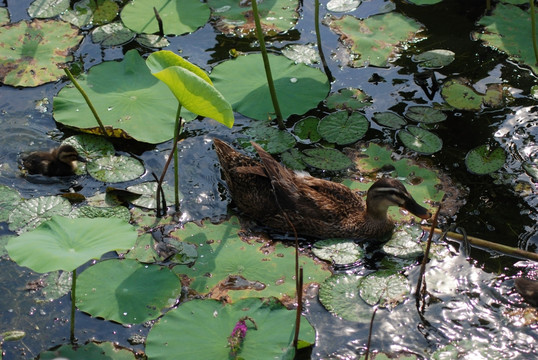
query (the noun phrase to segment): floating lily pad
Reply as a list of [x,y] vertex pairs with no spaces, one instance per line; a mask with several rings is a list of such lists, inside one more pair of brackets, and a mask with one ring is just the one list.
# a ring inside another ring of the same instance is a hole
[[37,228],[9,241],[7,248],[10,257],[21,266],[25,266],[37,272],[43,273],[57,270],[72,271],[92,259],[97,259],[106,252],[127,249],[133,245],[137,237],[137,233],[132,226],[121,220],[113,218],[109,219],[101,218],[90,219],[86,218],[72,219],[59,216],[55,216],[50,220],[43,223]]
[[349,47],[352,53],[358,57],[350,63],[351,65],[357,67],[370,65],[374,66],[385,67],[389,65],[390,60],[396,56],[399,46],[401,43],[412,39],[421,28],[421,24],[399,13],[393,12],[371,16],[363,20],[358,19],[352,16],[346,15],[338,19],[332,16],[327,21],[331,30],[340,35],[341,41]]
[[[134,205],[150,209],[156,209],[156,200],[157,182],[146,182],[128,187],[127,190],[136,194],[142,195],[136,199],[131,201],[133,205]],[[174,202],[175,198],[174,190],[168,183],[163,183],[162,185],[166,201],[170,204]],[[180,192],[180,200],[184,197]]]
[[404,115],[409,119],[418,122],[429,124],[441,122],[446,120],[447,116],[441,111],[428,106],[411,106],[407,108],[407,109]]
[[33,20],[32,22],[22,21],[18,23],[6,25],[0,28],[0,62],[2,66],[0,70],[0,81],[7,85],[32,87],[57,80],[66,73],[60,67],[73,59],[69,54],[72,48],[76,47],[82,39],[77,30],[68,23],[62,21],[46,20]]
[[132,249],[128,250],[130,251],[124,255],[124,259],[129,259],[136,260],[142,263],[152,263],[162,259],[159,255],[155,249],[155,241],[151,234],[143,234],[138,236],[137,240]]
[[354,10],[360,5],[361,1],[359,0],[330,0],[327,4],[327,10],[334,12],[349,12]]
[[[212,10],[212,15],[216,20],[216,26],[218,30],[225,34],[243,36],[255,35],[255,24],[251,4],[248,2],[239,2],[232,0],[208,0],[207,2]],[[300,3],[296,0],[276,0],[259,2],[258,7],[258,12],[263,32],[269,37],[288,30],[294,27],[299,17],[298,9]]]
[[244,134],[248,136],[246,139],[238,139],[244,148],[254,150],[249,141],[254,141],[271,154],[278,154],[292,148],[296,142],[294,136],[287,132],[279,130],[265,123],[257,123],[252,127],[245,130]]
[[0,9],[0,26],[7,24],[10,21],[8,9],[3,7],[1,8]]
[[319,54],[316,48],[311,45],[307,45],[294,44],[286,46],[282,51],[282,54],[288,58],[296,63],[302,63],[308,65],[320,62]]
[[124,206],[106,207],[82,206],[73,211],[70,215],[70,217],[77,218],[115,218],[120,219],[128,223],[131,219],[131,215],[128,209]]
[[175,1],[163,0],[138,0],[127,3],[121,12],[121,18],[125,26],[138,33],[144,33],[151,34],[159,32],[159,26],[155,14],[154,7],[162,20],[165,35],[171,34],[180,35],[192,32],[203,25],[208,21],[210,14],[210,9],[206,3],[195,0],[179,0]]
[[423,254],[423,250],[417,241],[420,241],[423,231],[419,225],[415,225],[411,226],[407,225],[398,228],[393,234],[390,240],[383,245],[383,251],[388,254],[396,257],[405,258],[410,258],[414,259]]
[[358,287],[360,297],[367,303],[372,306],[378,304],[382,307],[392,307],[403,301],[405,297],[409,292],[409,284],[407,279],[405,276],[389,271],[378,271],[367,276],[361,280]]
[[86,344],[69,345],[65,344],[53,350],[41,352],[38,357],[41,360],[53,360],[58,359],[81,360],[86,360],[90,359],[95,360],[108,360],[112,359],[117,360],[135,360],[136,358],[135,354],[130,350],[121,347],[114,343],[110,342],[96,343],[98,342],[90,342]]
[[344,88],[346,89],[341,89],[337,92],[329,95],[326,100],[326,104],[329,109],[334,109],[351,111],[360,109],[364,107],[372,105],[371,98],[365,93],[362,90],[354,88]]
[[313,143],[317,142],[322,139],[317,129],[320,121],[317,117],[311,116],[302,119],[296,123],[293,129],[294,133],[302,140],[309,140]]
[[41,294],[39,301],[50,302],[68,294],[70,290],[71,291],[72,273],[67,271],[54,271],[44,275],[45,279],[46,286],[41,289]]
[[140,162],[140,161],[134,158],[121,155],[122,156],[107,156],[96,159],[88,163],[86,167],[89,174],[97,180],[104,182],[108,182],[112,183],[130,181],[138,178],[145,172],[145,168]]
[[115,154],[115,149],[111,142],[104,138],[103,137],[89,134],[79,134],[67,138],[61,143],[73,146],[82,157],[88,161]]
[[[274,117],[274,110],[269,91],[261,54],[250,54],[252,55],[241,56],[233,60],[226,61],[214,67],[210,76],[215,86],[226,99],[231,103],[234,110],[248,117],[259,120],[266,120]],[[283,118],[287,119],[291,114],[302,114],[318,105],[326,96],[329,90],[329,84],[325,75],[320,70],[301,64],[296,64],[292,61],[282,56],[269,54],[269,61],[271,66],[275,88]]]
[[479,111],[483,104],[494,107],[498,107],[502,105],[503,101],[503,92],[501,84],[488,84],[486,94],[479,94],[466,79],[458,78],[446,81],[443,85],[441,92],[441,94],[448,104],[458,109]]
[[482,175],[494,172],[502,168],[506,161],[506,152],[501,148],[492,149],[487,145],[482,145],[469,151],[466,156],[465,163],[469,171],[474,174]]
[[312,247],[312,251],[318,258],[329,261],[332,263],[341,265],[344,264],[354,264],[363,258],[363,252],[359,245],[352,240],[344,239],[328,239],[326,240],[317,241]]
[[421,154],[427,155],[432,154],[441,150],[442,146],[442,140],[435,134],[427,130],[414,126],[408,126],[407,128],[399,131],[398,136],[404,145],[411,150],[415,151]]
[[419,66],[430,69],[436,69],[441,68],[453,62],[455,58],[455,53],[449,50],[441,49],[435,49],[413,56],[412,60],[419,63]]
[[170,43],[166,37],[158,35],[148,34],[139,34],[136,38],[135,40],[141,45],[150,48],[162,48],[166,47],[170,45]]
[[[252,359],[294,359],[294,352],[292,344],[294,335],[295,311],[290,311],[273,299],[248,298],[233,304],[227,304],[213,300],[191,300],[166,313],[151,329],[146,340],[146,355],[153,360],[178,359],[227,359],[231,358]],[[228,339],[237,322],[248,317],[245,323],[247,328],[245,336],[236,356],[229,357],[231,350],[228,343]],[[315,343],[315,331],[307,321],[303,320],[301,324],[299,338],[311,344]]]
[[280,155],[281,159],[282,162],[285,166],[294,170],[301,170],[299,171],[305,170],[307,166],[304,162],[303,160],[303,156],[298,149],[294,148],[292,148],[285,152]]
[[[92,67],[87,76],[77,80],[79,84],[83,87],[90,98],[109,134],[118,137],[133,137],[140,141],[151,143],[158,143],[166,141],[173,137],[177,107],[177,101],[166,85],[153,76],[143,60],[136,50],[129,50],[121,62],[111,61]],[[75,88],[65,86],[54,99],[54,116],[56,121],[68,126],[99,134],[100,130],[92,114],[83,98]],[[151,131],[147,130],[151,125]]]
[[5,185],[0,185],[0,222],[7,221],[11,212],[18,206],[22,199],[18,191]]
[[397,129],[401,128],[407,124],[406,120],[400,116],[394,113],[390,112],[377,112],[379,113],[374,113],[373,118],[377,123],[381,125],[386,126],[392,129]]
[[362,138],[367,132],[369,125],[368,121],[364,115],[357,113],[353,113],[349,116],[347,111],[340,111],[338,112],[332,113],[321,120],[318,126],[318,133],[326,140],[341,145],[351,144]]
[[40,224],[56,215],[68,215],[71,210],[71,205],[69,201],[59,196],[42,196],[21,202],[11,213],[9,216],[9,229],[18,233],[22,233],[35,228]]
[[303,161],[309,165],[320,169],[327,170],[337,171],[347,169],[353,165],[352,161],[344,154],[339,151],[334,149],[324,148],[315,148],[313,149],[307,149],[303,151]]
[[116,46],[125,44],[129,42],[135,38],[136,33],[126,27],[120,22],[112,22],[112,23],[103,25],[98,27],[92,31],[91,35],[93,43],[99,43],[103,46]]
[[351,321],[357,321],[364,322],[369,321],[372,315],[372,310],[359,296],[358,285],[363,277],[353,274],[334,274],[321,285],[319,292],[319,300],[328,311],[344,319]]
[[54,17],[60,14],[69,8],[70,2],[69,0],[35,0],[29,5],[28,10],[28,14],[33,18],[49,18]]
[[80,274],[77,279],[77,295],[76,304],[79,309],[92,315],[124,324],[141,323],[159,317],[165,309],[169,308],[175,304],[181,292],[181,284],[178,277],[168,268],[155,265],[142,264],[134,260],[121,260],[114,259],[100,262],[90,267]]

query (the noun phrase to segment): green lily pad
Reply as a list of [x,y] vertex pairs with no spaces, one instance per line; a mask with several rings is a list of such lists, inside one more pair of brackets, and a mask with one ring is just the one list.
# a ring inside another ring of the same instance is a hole
[[380,124],[380,125],[388,127],[392,129],[399,129],[407,124],[406,120],[400,116],[394,113],[390,112],[379,112],[373,114],[373,120]]
[[103,46],[117,46],[125,44],[129,42],[135,38],[136,33],[126,27],[120,22],[113,22],[98,27],[92,31],[91,35],[93,43],[99,43]]
[[95,25],[100,25],[108,23],[112,21],[117,16],[119,9],[119,5],[112,0],[98,0],[96,1],[92,1],[90,5],[92,9],[93,13],[93,19],[92,23]]
[[169,34],[180,35],[192,32],[203,25],[208,21],[210,14],[210,9],[206,3],[195,0],[179,0],[175,1],[163,0],[138,0],[127,3],[121,12],[121,18],[125,26],[138,33],[145,33],[150,34],[157,33],[159,29],[158,23],[155,15],[154,8],[157,10],[160,17],[162,19],[164,34]]
[[280,155],[282,163],[287,167],[292,169],[301,171],[306,169],[307,165],[303,162],[303,156],[298,149],[292,148],[285,152]]
[[7,221],[11,212],[18,206],[22,199],[18,191],[5,185],[0,185],[0,222]]
[[349,12],[354,10],[360,5],[361,1],[362,0],[330,0],[327,4],[327,10],[334,12]]
[[321,169],[326,170],[337,171],[347,169],[353,165],[352,161],[344,154],[339,151],[334,149],[324,148],[315,148],[313,149],[307,149],[303,151],[303,161],[309,165]]
[[128,209],[124,206],[106,207],[82,206],[73,211],[70,215],[70,217],[75,218],[115,218],[120,219],[128,223],[131,219],[131,215]]
[[[293,247],[287,247],[280,243],[275,243],[269,248],[257,242],[250,244],[242,241],[238,234],[241,229],[239,222],[235,216],[228,221],[216,225],[205,222],[202,227],[192,223],[186,223],[184,229],[179,229],[171,234],[175,237],[186,242],[197,246],[198,258],[193,266],[177,265],[173,270],[177,273],[184,274],[191,279],[190,288],[202,294],[210,293],[219,298],[227,298],[233,302],[246,297],[295,296],[295,251]],[[305,283],[321,282],[330,274],[307,256],[300,255],[299,260],[300,266],[304,267]]]
[[89,174],[94,178],[99,181],[112,183],[130,181],[138,178],[145,172],[145,168],[140,162],[140,161],[134,158],[121,155],[122,156],[107,156],[96,159],[88,163],[86,167]]
[[455,108],[465,110],[473,110],[477,111],[481,109],[483,104],[493,107],[500,107],[503,103],[503,93],[502,84],[488,84],[487,89],[485,94],[481,94],[476,91],[466,79],[458,78],[446,81],[443,85],[441,92],[441,94],[447,103]]
[[[248,298],[233,304],[226,304],[213,300],[191,300],[166,313],[151,329],[146,340],[146,355],[153,360],[176,359],[227,359],[231,358],[244,359],[294,359],[294,353],[292,345],[294,335],[295,311],[290,311],[273,299]],[[248,316],[245,322],[247,330],[236,356],[229,357],[231,350],[227,340],[238,322]],[[300,339],[311,344],[315,343],[315,331],[307,321],[301,320]]]
[[488,46],[505,52],[513,59],[522,62],[531,68],[535,74],[538,73],[532,42],[530,38],[532,32],[531,21],[531,17],[528,10],[524,10],[517,6],[500,3],[493,8],[491,14],[483,16],[478,22],[478,24],[484,26],[484,31],[482,30],[473,33],[474,38],[482,41]]
[[435,134],[427,130],[414,126],[408,126],[407,128],[399,131],[398,136],[404,145],[411,150],[415,151],[421,154],[428,155],[432,154],[441,150],[442,146],[442,140]]
[[2,26],[8,23],[9,23],[10,19],[8,9],[6,8],[0,8],[0,26]]
[[112,359],[117,360],[135,360],[136,358],[135,354],[131,350],[123,348],[112,342],[104,342],[100,343],[94,342],[90,342],[82,345],[80,344],[72,345],[66,344],[62,345],[56,349],[41,352],[38,357],[41,360],[67,359],[72,360],[86,360],[90,359],[95,360],[108,360]]
[[357,113],[353,113],[349,116],[347,111],[341,111],[332,113],[321,120],[318,126],[318,133],[326,140],[341,145],[345,145],[353,143],[362,138],[367,132],[369,125],[368,121],[364,115]]
[[401,258],[410,258],[414,259],[423,254],[423,249],[417,241],[419,241],[423,232],[422,228],[418,225],[411,226],[407,225],[398,228],[393,234],[390,240],[383,245],[383,251],[390,255]]
[[70,2],[69,0],[35,0],[29,5],[28,10],[28,14],[33,18],[49,18],[54,17],[60,14],[69,8]]
[[447,116],[441,111],[428,106],[411,106],[406,109],[405,115],[407,118],[412,120],[418,122],[429,124],[441,122],[446,120]]
[[481,175],[492,173],[502,168],[506,161],[506,152],[501,148],[497,148],[493,150],[487,145],[482,145],[469,151],[466,156],[465,161],[466,167],[471,173]]
[[[239,2],[232,0],[208,0],[207,3],[212,9],[212,17],[216,19],[216,28],[224,34],[243,36],[255,35],[255,24],[251,4],[247,2]],[[270,36],[292,29],[299,18],[298,8],[300,3],[296,0],[276,0],[274,1],[263,1],[258,4],[258,11],[263,33]]]
[[159,255],[155,249],[155,241],[151,234],[141,234],[138,238],[132,249],[130,249],[128,253],[124,255],[124,259],[129,259],[136,260],[142,263],[152,263],[162,259],[159,256]]
[[344,88],[346,89],[341,89],[337,92],[329,95],[326,100],[326,104],[329,109],[334,109],[351,111],[360,109],[364,107],[372,105],[371,98],[366,94],[362,90],[353,88]]
[[[127,190],[133,193],[142,195],[136,199],[131,201],[133,205],[134,205],[150,209],[156,209],[156,200],[157,182],[145,182],[143,183],[127,187]],[[169,184],[163,183],[162,185],[166,201],[170,204],[174,202],[175,197],[174,190]],[[180,192],[180,200],[184,197]]]
[[39,301],[48,302],[58,299],[66,295],[71,291],[72,277],[72,273],[67,271],[54,271],[44,275],[45,279],[46,285],[41,291],[42,296],[40,297]]
[[358,287],[360,297],[367,303],[372,306],[378,304],[382,307],[392,307],[404,300],[406,295],[409,293],[409,284],[407,279],[405,276],[389,271],[378,271],[367,276],[361,280]]
[[9,229],[18,233],[22,233],[35,228],[42,223],[50,219],[56,215],[68,215],[71,210],[71,204],[65,198],[58,196],[43,196],[21,202],[11,213],[9,216]]
[[79,134],[66,138],[63,142],[62,140],[62,145],[69,145],[73,146],[82,157],[88,161],[115,154],[115,149],[111,142],[104,138],[103,137],[89,134]]
[[137,233],[132,226],[121,220],[112,218],[108,219],[102,218],[90,219],[86,218],[72,219],[59,216],[55,216],[50,220],[45,222],[35,229],[10,240],[7,246],[8,254],[18,265],[28,267],[34,271],[42,273],[58,270],[72,271],[92,259],[97,259],[106,252],[127,249],[133,245],[137,237]]
[[363,258],[363,252],[359,245],[354,242],[354,241],[346,239],[325,239],[317,242],[313,244],[312,251],[318,258],[329,261],[332,263],[341,265],[346,264],[354,264]]
[[441,49],[433,49],[414,56],[412,58],[413,61],[418,62],[421,67],[429,69],[436,69],[441,68],[453,62],[455,58],[455,53],[449,50]]
[[244,148],[254,152],[252,145],[251,147],[250,141],[254,141],[271,154],[278,154],[292,148],[296,142],[295,138],[288,132],[279,130],[265,123],[257,123],[243,132],[248,137],[245,139],[239,139],[239,141]]
[[[173,137],[177,107],[177,101],[166,85],[153,76],[143,60],[136,50],[129,50],[121,62],[111,61],[92,67],[87,76],[77,80],[86,91],[110,135],[118,137],[132,137],[140,141],[151,143],[158,143],[166,141]],[[54,117],[56,121],[71,127],[82,129],[86,132],[100,133],[99,127],[83,98],[75,88],[65,86],[54,99]],[[147,131],[149,125],[152,131]]]
[[374,66],[385,67],[389,65],[390,59],[395,57],[401,43],[412,39],[421,28],[421,24],[410,18],[395,12],[390,12],[382,14],[371,16],[363,20],[360,20],[352,16],[346,15],[338,19],[332,16],[328,18],[327,22],[332,31],[340,35],[340,40],[349,47],[352,54],[357,55],[356,59],[351,62],[351,65],[357,67],[370,65]]
[[319,63],[320,61],[319,53],[315,47],[311,45],[291,44],[282,49],[282,54],[288,58],[296,63],[302,63],[308,65]]
[[317,129],[320,121],[317,117],[311,116],[301,119],[301,120],[294,125],[293,132],[302,140],[309,140],[313,143],[317,142],[322,139]]
[[62,21],[46,20],[33,20],[32,22],[22,21],[18,23],[6,25],[0,28],[0,62],[2,66],[0,70],[0,81],[7,85],[31,87],[57,80],[66,73],[60,67],[74,58],[69,54],[72,48],[76,47],[82,39],[77,30],[68,23]]
[[[269,91],[261,54],[250,54],[252,55],[241,56],[233,60],[226,61],[214,67],[210,76],[215,86],[230,103],[234,110],[248,117],[259,120],[266,120],[274,117],[274,110]],[[318,105],[326,96],[329,90],[329,84],[325,75],[320,70],[301,64],[296,64],[285,57],[269,54],[269,59],[282,116],[286,119],[293,114],[302,114]]]
[[158,35],[148,34],[140,34],[134,39],[141,45],[150,48],[162,48],[167,47],[171,44],[170,43],[166,37]]
[[359,296],[358,285],[363,277],[353,274],[334,274],[321,285],[319,292],[319,300],[328,311],[346,320],[353,321],[365,322],[369,321],[372,315],[372,310]]
[[93,18],[92,4],[95,3],[91,0],[82,0],[75,3],[72,9],[68,9],[64,11],[59,15],[61,19],[70,23],[75,26],[80,28],[87,25],[91,23]]
[[142,264],[134,260],[121,260],[114,259],[100,262],[83,271],[77,278],[77,295],[76,304],[79,309],[94,316],[125,324],[141,323],[159,317],[164,310],[174,305],[181,293],[181,284],[178,277],[168,268],[155,265]]

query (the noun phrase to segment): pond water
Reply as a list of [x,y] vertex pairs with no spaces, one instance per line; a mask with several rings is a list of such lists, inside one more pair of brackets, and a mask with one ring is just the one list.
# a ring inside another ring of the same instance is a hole
[[[351,15],[362,19],[391,9],[416,20],[424,26],[423,39],[406,45],[401,54],[389,67],[349,67],[343,62],[348,56],[338,36],[326,26],[321,25],[321,37],[330,70],[335,79],[331,86],[331,92],[350,87],[361,89],[373,99],[373,105],[362,110],[371,123],[363,140],[394,146],[396,154],[410,154],[447,174],[463,192],[464,204],[454,213],[441,217],[441,228],[456,224],[470,235],[533,252],[537,252],[538,240],[536,179],[524,170],[523,164],[536,164],[538,158],[536,104],[530,88],[538,83],[532,71],[503,54],[472,39],[471,33],[480,29],[476,23],[485,13],[485,1],[443,1],[437,5],[419,6],[400,1],[371,0],[363,2]],[[398,311],[378,310],[374,325],[371,349],[392,353],[412,353],[427,359],[435,349],[457,341],[458,347],[449,358],[470,358],[527,359],[536,356],[536,325],[525,325],[510,313],[526,306],[513,289],[513,278],[523,275],[536,278],[536,263],[473,247],[468,257],[458,253],[459,246],[454,247],[444,263],[431,263],[432,268],[446,276],[446,294],[431,300],[422,318],[411,300],[399,305]],[[54,147],[64,138],[75,133],[54,122],[52,114],[52,99],[66,83],[59,81],[32,88],[16,88],[0,84],[0,184],[17,189],[24,198],[65,193],[73,189],[88,197],[105,190],[107,185],[85,176],[60,181],[20,176],[17,162],[21,153]],[[422,70],[411,59],[413,55],[432,49],[448,49],[456,54],[454,62],[434,72],[438,83],[452,77],[463,77],[473,83],[477,91],[484,92],[488,83],[501,83],[510,95],[505,106],[498,108],[483,107],[480,111],[446,110],[447,120],[434,128],[443,141],[442,151],[422,157],[406,150],[393,131],[376,124],[372,119],[374,113],[390,110],[402,114],[408,105],[429,105],[446,103],[438,91],[430,100],[413,77]],[[23,329],[27,334],[23,340],[3,343],[3,359],[33,359],[43,350],[69,341],[70,299],[66,296],[52,302],[36,302],[34,291],[26,289],[28,284],[39,279],[40,275],[18,266],[4,256],[0,261],[1,323],[0,332]],[[208,118],[186,123],[185,138],[179,145],[180,190],[182,194],[180,221],[220,220],[227,216],[229,199],[225,191],[211,139],[215,137],[232,142],[257,121],[236,113],[234,128],[229,129]],[[306,314],[317,332],[317,338],[311,359],[356,359],[365,348],[369,325],[341,319],[328,312],[319,301],[314,287],[306,300]],[[208,72],[218,63],[229,58],[230,49],[246,52],[258,52],[257,42],[250,38],[223,36],[209,23],[191,34],[168,38],[170,44],[166,49],[177,52]],[[142,325],[124,326],[76,312],[77,337],[81,344],[90,339],[112,341],[136,351],[144,351],[143,345],[128,342],[135,335],[146,336],[150,328]],[[146,171],[141,179],[121,184],[122,188],[143,181],[153,180],[152,173],[160,174],[172,145],[170,141],[155,146],[119,139],[113,143],[119,153],[134,155],[144,163]],[[152,52],[132,42],[123,46],[101,47],[86,36],[74,55],[86,70],[105,61],[121,60],[127,51],[134,48],[144,54]],[[314,44],[316,40],[313,24],[314,7],[312,2],[302,2],[300,18],[294,29],[270,39],[268,45],[271,52],[278,52],[288,44]],[[473,175],[465,167],[465,157],[468,151],[483,144],[504,148],[508,159],[502,169],[491,175]],[[26,12],[31,0],[0,1],[0,6],[8,9],[12,23],[30,18]],[[339,271],[365,275],[376,265],[367,264]],[[312,170],[316,176],[342,178],[351,173]],[[309,113],[324,117],[327,109],[321,106]],[[412,284],[418,276],[415,268],[406,273]],[[2,223],[1,235],[12,235],[6,223]],[[325,0],[321,5],[322,16],[327,13]],[[170,171],[165,180],[173,184],[173,175]],[[290,129],[299,117],[294,117],[287,124]]]

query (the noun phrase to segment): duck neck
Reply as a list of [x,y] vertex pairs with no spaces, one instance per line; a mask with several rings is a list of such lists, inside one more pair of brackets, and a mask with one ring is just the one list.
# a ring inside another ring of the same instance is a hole
[[384,204],[374,201],[370,201],[367,198],[366,205],[366,213],[368,216],[377,220],[386,220],[387,218],[387,214],[388,208],[389,207]]

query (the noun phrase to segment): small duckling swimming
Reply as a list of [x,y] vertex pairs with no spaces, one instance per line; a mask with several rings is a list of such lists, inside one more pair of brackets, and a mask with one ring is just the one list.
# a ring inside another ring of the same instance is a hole
[[41,174],[47,176],[73,176],[77,167],[77,161],[86,162],[86,160],[80,156],[73,146],[69,145],[61,145],[60,147],[53,149],[48,152],[44,151],[40,152],[33,152],[22,159],[23,168],[30,174]]

